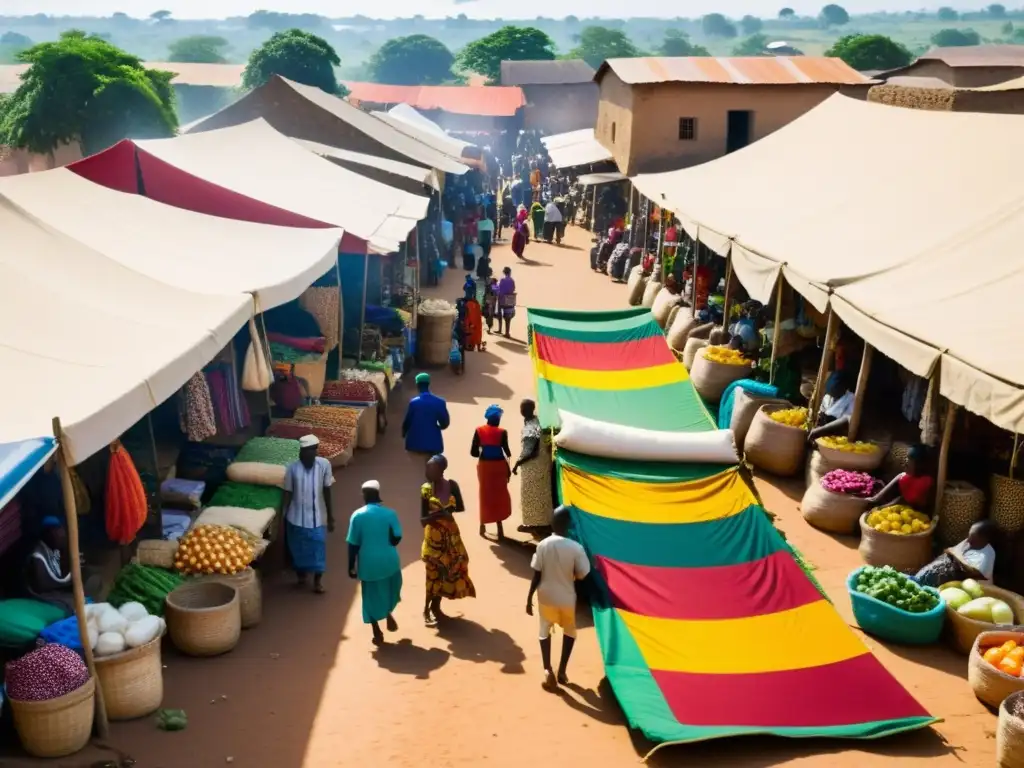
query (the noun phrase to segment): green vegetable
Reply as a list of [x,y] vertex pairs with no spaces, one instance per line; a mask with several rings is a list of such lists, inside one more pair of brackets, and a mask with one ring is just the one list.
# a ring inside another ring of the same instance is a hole
[[1004,625],[1012,625],[1014,622],[1014,615],[1012,610],[1009,605],[1002,601],[997,600],[991,607],[991,614],[993,623]]
[[184,710],[176,709],[159,709],[156,715],[156,723],[158,728],[167,731],[180,731],[186,728],[188,723],[187,716]]
[[960,588],[965,592],[973,599],[984,597],[984,592],[982,586],[975,579],[966,579],[960,584]]
[[164,602],[167,594],[185,581],[182,577],[159,568],[130,563],[121,570],[108,597],[108,601],[117,608],[125,602],[138,602],[143,604],[151,615],[162,616],[164,612]]
[[857,577],[855,591],[870,596],[896,608],[912,613],[925,613],[935,608],[939,603],[939,598],[933,593],[925,589],[905,575],[888,566],[881,567],[865,566]]
[[297,440],[271,437],[256,437],[249,440],[241,449],[235,458],[235,462],[255,462],[286,466],[299,459],[299,445]]
[[955,587],[948,587],[940,591],[940,595],[944,599],[948,606],[954,610],[969,602],[971,599],[970,595],[962,589]]
[[239,507],[249,509],[280,509],[283,498],[283,492],[280,488],[267,486],[260,486],[229,481],[222,484],[217,490],[209,502],[209,506],[216,506]]

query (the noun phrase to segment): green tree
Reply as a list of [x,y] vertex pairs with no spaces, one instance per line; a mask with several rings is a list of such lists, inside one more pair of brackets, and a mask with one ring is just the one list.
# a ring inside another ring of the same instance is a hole
[[945,6],[939,8],[936,15],[937,19],[943,21],[956,21],[959,17],[959,13],[951,7]]
[[1001,4],[995,3],[987,6],[986,11],[991,18],[998,19],[1006,18],[1007,12],[1005,6]]
[[692,43],[687,34],[679,29],[669,29],[665,32],[663,40],[657,51],[659,55],[667,57],[711,56],[709,50],[703,46]]
[[905,66],[911,62],[913,55],[906,46],[883,35],[874,34],[870,35],[856,34],[841,37],[824,54],[829,57],[840,58],[854,69],[861,71],[894,69]]
[[849,15],[845,8],[836,4],[827,4],[821,10],[819,14],[819,20],[822,25],[827,27],[836,26],[842,26],[849,23],[850,19]]
[[302,84],[317,87],[328,93],[342,96],[347,95],[347,90],[338,83],[334,68],[340,65],[340,58],[332,46],[324,39],[311,33],[296,29],[276,33],[251,54],[242,77],[242,86],[246,89],[253,89],[265,84],[274,74]]
[[704,16],[701,20],[702,30],[707,37],[734,38],[738,35],[736,28],[726,17],[719,13],[712,13]]
[[195,35],[182,38],[172,42],[169,46],[169,52],[168,61],[179,63],[225,63],[227,60],[224,54],[230,43],[223,37],[206,35]]
[[420,34],[390,39],[375,52],[368,62],[368,67],[371,78],[374,82],[402,85],[435,85],[451,80],[454,56],[443,43],[432,37]]
[[160,10],[153,12],[149,18],[159,23],[165,21],[169,20],[172,15],[172,12],[168,10]]
[[1007,21],[1002,25],[1000,30],[1003,35],[1012,36],[1014,31],[1014,26],[1011,21]]
[[745,35],[753,35],[760,32],[763,28],[763,22],[760,18],[749,15],[744,15],[740,21],[740,28]]
[[58,41],[38,44],[22,52],[18,58],[29,66],[19,87],[6,101],[0,117],[0,143],[38,153],[50,152],[66,142],[79,141],[87,154],[97,152],[124,138],[165,138],[175,135],[177,124],[171,73],[145,68],[140,59],[97,37],[75,30],[64,33]]
[[469,44],[458,53],[456,63],[459,69],[485,76],[492,84],[500,81],[500,65],[503,60],[555,60],[554,43],[546,33],[533,27],[510,26],[505,26],[493,33]]
[[966,29],[947,28],[938,31],[932,35],[930,39],[933,45],[940,47],[955,47],[979,45],[981,41],[980,35],[975,31],[971,29]]
[[767,52],[767,46],[770,41],[768,37],[762,33],[758,33],[749,36],[741,41],[733,48],[732,55],[737,56],[758,56],[769,55]]
[[0,36],[0,64],[12,64],[16,62],[19,54],[26,49],[33,45],[32,40],[26,36],[22,34],[14,32],[6,32]]
[[606,60],[612,58],[633,58],[643,55],[640,51],[621,30],[598,26],[588,26],[583,29],[579,36],[578,45],[569,54],[569,58],[583,59],[591,66],[597,68]]
[[790,20],[795,18],[796,14],[793,8],[787,7],[783,7],[778,13],[778,18],[784,20]]

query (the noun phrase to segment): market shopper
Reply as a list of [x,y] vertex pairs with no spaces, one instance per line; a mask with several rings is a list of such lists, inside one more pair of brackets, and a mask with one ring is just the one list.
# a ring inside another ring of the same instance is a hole
[[536,414],[536,403],[531,399],[523,399],[520,406],[520,412],[524,420],[521,438],[521,452],[512,469],[512,475],[520,475],[521,483],[520,497],[522,524],[517,528],[521,532],[536,533],[546,531],[551,525],[553,506],[551,489],[552,463],[549,453],[543,449],[544,438],[540,422]]
[[549,245],[553,240],[557,240],[557,244],[561,246],[561,236],[559,227],[562,223],[562,213],[554,200],[550,200],[545,207],[544,216],[544,239]]
[[544,205],[537,199],[530,208],[530,216],[533,228],[533,237],[535,241],[539,241],[544,233],[545,211]]
[[494,239],[495,229],[495,225],[494,220],[487,214],[486,207],[481,212],[481,217],[476,221],[477,242],[481,249],[483,257],[489,257]]
[[897,503],[903,503],[919,511],[926,512],[931,510],[935,482],[930,471],[927,446],[915,445],[909,450],[906,469],[868,500],[872,507]]
[[450,421],[446,401],[430,392],[431,377],[428,373],[422,372],[414,377],[419,394],[410,400],[402,426],[402,433],[407,451],[411,453],[432,455],[444,451],[442,431],[448,428]]
[[498,285],[499,332],[500,334],[503,320],[505,329],[504,334],[505,338],[510,338],[510,323],[515,314],[515,309],[517,297],[515,282],[511,276],[511,268],[506,266],[503,270],[503,276]]
[[[493,332],[493,326],[495,318],[498,317],[497,300],[498,281],[495,277],[490,277],[485,284],[482,308],[482,313],[486,323],[488,335]],[[499,332],[501,322],[499,317]]]
[[[576,639],[576,581],[587,579],[591,573],[588,559],[582,545],[567,537],[570,521],[570,513],[567,507],[561,506],[554,511],[552,519],[553,534],[539,543],[531,561],[531,566],[534,572],[527,599],[526,613],[533,616],[533,598],[537,593],[541,652],[544,670],[543,687],[553,691],[558,685],[568,685],[567,668]],[[560,663],[556,676],[551,663],[551,633],[555,625],[562,627],[563,635]]]
[[502,522],[511,516],[511,501],[508,486],[511,474],[508,461],[511,457],[507,431],[500,426],[503,410],[497,404],[492,404],[485,411],[486,424],[477,428],[474,432],[471,447],[471,456],[478,459],[477,468],[479,488],[479,503],[480,535],[485,536],[486,525],[494,523],[497,527],[497,537],[500,542],[505,539]]
[[501,210],[497,229],[496,240],[502,240],[502,232],[506,229],[511,228],[516,216],[516,204],[510,191],[506,189],[501,202]]
[[448,461],[441,453],[432,457],[426,464],[426,482],[421,487],[421,524],[425,528],[421,554],[426,572],[426,595],[423,614],[426,623],[431,624],[448,618],[440,607],[442,599],[460,599],[477,595],[469,574],[469,557],[453,514],[466,511],[460,488],[456,482],[445,477]]
[[526,221],[528,215],[526,209],[521,207],[517,213],[513,227],[514,231],[511,246],[513,253],[520,259],[524,259],[525,248],[529,241],[529,230]]
[[317,455],[319,440],[315,435],[307,435],[299,439],[300,450],[299,459],[287,466],[284,483],[283,507],[286,511],[286,540],[298,586],[303,587],[312,573],[314,591],[320,595],[325,591],[322,580],[326,565],[326,533],[334,531],[335,523],[330,488],[334,483],[332,468],[327,460]]
[[371,625],[374,645],[381,645],[385,639],[378,622],[385,621],[388,631],[393,632],[399,628],[392,614],[401,599],[402,580],[401,565],[397,549],[402,539],[402,528],[396,512],[382,504],[379,481],[370,480],[363,483],[361,487],[364,505],[350,516],[347,538],[348,550],[348,573],[351,578],[360,580],[363,622]]
[[961,581],[968,578],[992,581],[996,554],[992,543],[995,537],[996,529],[993,523],[987,519],[972,524],[967,538],[955,546],[947,549],[917,573],[914,579],[924,586],[938,587],[951,581]]
[[832,371],[826,382],[826,390],[821,402],[817,425],[808,432],[808,442],[812,443],[820,437],[847,431],[854,408],[855,397],[848,372],[842,370]]

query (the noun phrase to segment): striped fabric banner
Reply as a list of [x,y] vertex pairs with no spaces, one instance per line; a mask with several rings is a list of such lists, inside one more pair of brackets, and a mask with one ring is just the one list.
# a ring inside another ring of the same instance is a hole
[[[630,724],[659,745],[754,733],[796,737],[874,738],[926,726],[936,722],[872,655],[809,579],[735,467],[618,461],[558,450],[557,465],[562,502],[573,507],[574,534],[590,554],[604,597],[593,608],[607,675]],[[570,313],[529,310],[530,331],[544,425],[556,426],[558,408],[608,422],[670,431],[704,431],[715,427],[647,309],[608,313]],[[617,390],[608,384],[612,380],[629,384]]]

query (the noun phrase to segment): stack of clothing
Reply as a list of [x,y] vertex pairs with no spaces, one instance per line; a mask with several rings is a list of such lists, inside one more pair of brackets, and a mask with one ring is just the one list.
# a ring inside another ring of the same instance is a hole
[[322,359],[327,346],[327,341],[324,336],[304,337],[297,337],[269,331],[267,335],[273,360],[277,363],[291,363],[289,364],[316,362]]
[[212,363],[203,369],[211,397],[218,433],[222,435],[232,435],[248,427],[250,423],[250,414],[233,366],[227,363]]

